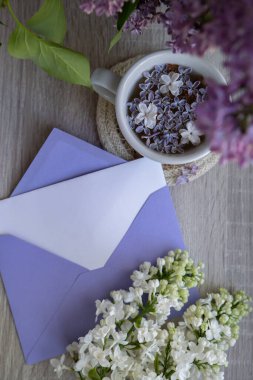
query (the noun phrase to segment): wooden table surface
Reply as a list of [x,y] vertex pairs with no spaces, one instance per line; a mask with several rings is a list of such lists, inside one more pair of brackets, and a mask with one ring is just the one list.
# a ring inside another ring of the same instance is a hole
[[[14,60],[6,52],[7,37],[13,24],[4,10],[1,18],[8,26],[2,27],[0,40],[4,43],[0,53],[0,194],[1,198],[8,196],[19,180],[52,129],[57,127],[96,145],[100,145],[96,129],[95,119],[97,96],[85,88],[69,85],[50,78],[31,63]],[[204,176],[190,184],[171,189],[173,198],[185,241],[194,259],[201,259],[206,265],[206,281],[202,292],[215,290],[222,286],[231,289],[243,289],[252,295],[253,289],[253,168],[239,169],[236,165],[217,166]],[[119,45],[108,55],[107,50],[108,44],[113,33],[113,20],[85,16],[78,10],[78,1],[66,2],[68,10],[68,33],[66,41],[67,46],[80,50],[90,57],[92,68],[102,66],[109,67],[119,61],[135,55],[165,48],[166,34],[158,27],[154,27],[142,36],[125,35]],[[0,380],[52,380],[56,378],[48,362],[32,366],[25,365],[4,289],[0,282]],[[237,344],[229,353],[230,364],[225,373],[225,380],[253,380],[253,320],[251,315],[241,324],[241,335]],[[12,2],[18,16],[23,20],[28,19],[39,5],[40,1],[27,0],[23,2],[16,0]],[[65,379],[72,379],[69,374]]]

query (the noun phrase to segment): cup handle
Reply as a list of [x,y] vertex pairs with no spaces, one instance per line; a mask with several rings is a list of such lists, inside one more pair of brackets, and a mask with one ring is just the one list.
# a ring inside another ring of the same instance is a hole
[[91,77],[91,80],[92,86],[95,92],[113,104],[115,104],[116,95],[117,91],[121,78],[120,76],[107,69],[97,68],[93,73]]

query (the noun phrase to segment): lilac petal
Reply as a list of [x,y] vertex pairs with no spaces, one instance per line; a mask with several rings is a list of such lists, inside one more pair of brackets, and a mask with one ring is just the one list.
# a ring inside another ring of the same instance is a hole
[[200,81],[195,81],[193,84],[192,88],[194,88],[194,89],[198,87],[200,85]]
[[151,75],[150,74],[148,71],[145,71],[145,73],[144,71],[142,75],[146,78],[150,78]]
[[199,168],[196,164],[193,164],[191,170],[191,174],[195,175],[195,173],[196,175]]
[[150,129],[146,127],[144,127],[144,131],[146,135],[149,135],[150,133]]
[[176,185],[180,185],[185,184],[189,182],[189,178],[187,176],[181,175],[177,178],[176,183]]
[[183,74],[185,71],[185,67],[180,65],[178,68],[179,73]]
[[160,73],[163,69],[164,65],[155,65],[155,70]]
[[148,95],[148,99],[151,103],[154,99],[154,95],[153,91],[150,91]]
[[161,108],[161,100],[159,99],[154,99],[153,104],[157,106],[160,106]]
[[190,67],[186,67],[185,70],[185,74],[190,74],[192,72],[192,68]]
[[204,88],[200,88],[199,91],[202,95],[206,94],[207,90]]
[[145,83],[141,83],[140,85],[139,83],[139,88],[143,90],[147,90],[149,87],[149,85]]
[[140,94],[141,101],[144,101],[147,93],[146,89],[145,91],[141,91]]
[[140,133],[143,132],[144,128],[141,124],[140,126],[139,126],[135,129],[136,133]]
[[185,107],[185,109],[188,113],[191,109],[191,107],[188,102],[187,104],[186,102]]
[[156,150],[158,147],[159,146],[155,143],[151,143],[149,146],[151,149]]
[[185,99],[181,99],[179,102],[179,106],[182,106],[186,104],[186,100]]

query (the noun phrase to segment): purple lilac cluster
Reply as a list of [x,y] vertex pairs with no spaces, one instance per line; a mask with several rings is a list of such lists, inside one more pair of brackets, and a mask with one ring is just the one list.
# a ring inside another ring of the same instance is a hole
[[97,16],[106,15],[107,17],[112,16],[114,16],[119,13],[122,9],[124,4],[127,0],[83,0],[80,9],[84,12],[88,14],[95,12]]
[[[224,52],[227,58],[225,64],[230,72],[231,82],[229,86],[223,86],[212,83],[208,83],[209,100],[197,108],[198,117],[197,126],[205,132],[209,139],[212,149],[220,153],[222,161],[234,160],[242,164],[253,162],[253,69],[253,9],[252,0],[219,0],[156,0],[152,1],[146,0],[140,0],[137,9],[132,14],[125,25],[125,29],[139,33],[151,23],[156,22],[161,23],[166,29],[170,37],[169,45],[176,51],[187,52],[201,55],[210,47],[217,46]],[[111,3],[116,14],[122,7],[122,0],[86,0],[85,3],[93,3],[93,10],[97,12],[102,3]],[[107,5],[104,5],[104,13],[108,14]],[[235,99],[232,104],[230,99]]]
[[229,86],[219,85],[212,83],[208,83],[208,101],[197,108],[198,115],[197,126],[208,136],[212,150],[221,153],[221,162],[233,160],[242,165],[253,162],[253,38],[253,7],[252,0],[230,0],[222,1],[210,0],[206,1],[198,0],[182,0],[176,1],[172,0],[170,9],[163,15],[163,22],[172,38],[173,47],[176,50],[202,54],[211,46],[218,46],[225,53],[226,59],[225,64],[229,71],[231,80]]
[[[188,122],[194,122],[196,118],[196,114],[195,110],[198,104],[202,103],[206,96],[206,86],[192,72],[192,68],[174,65],[156,65],[153,70],[144,72],[137,92],[127,105],[129,125],[146,145],[152,149],[164,153],[182,153],[192,145],[190,141],[184,142],[181,134]],[[171,75],[179,74],[176,83],[181,83],[176,96],[172,95],[169,91],[165,94],[162,90],[163,84],[161,77]],[[151,104],[155,109],[155,126],[148,126],[144,117],[139,122],[140,106],[144,104],[148,108]],[[177,72],[174,74],[175,66],[177,67]]]

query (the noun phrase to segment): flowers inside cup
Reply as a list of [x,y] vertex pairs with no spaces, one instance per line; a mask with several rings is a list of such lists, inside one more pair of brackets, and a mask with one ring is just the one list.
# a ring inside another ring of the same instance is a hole
[[142,77],[135,90],[131,99],[127,104],[128,112],[128,118],[130,126],[137,135],[148,147],[161,153],[182,153],[202,143],[205,137],[197,128],[195,124],[196,116],[196,106],[205,100],[207,89],[203,76],[194,72],[191,68],[177,65],[168,64],[166,65],[157,65],[152,70],[144,72]]

